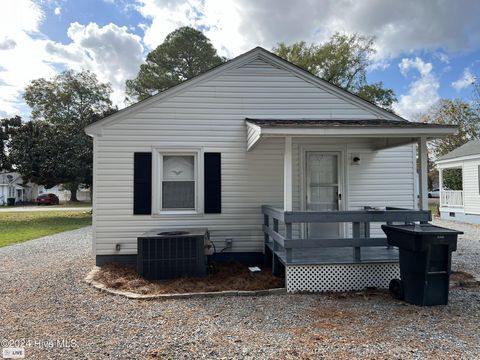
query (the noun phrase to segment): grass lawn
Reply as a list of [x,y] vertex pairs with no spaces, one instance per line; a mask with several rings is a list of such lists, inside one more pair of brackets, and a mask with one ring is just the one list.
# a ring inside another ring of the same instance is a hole
[[91,214],[87,211],[59,211],[37,212],[20,212],[0,213],[0,247],[1,247],[24,241],[65,231],[77,229],[91,224]]
[[62,202],[58,205],[56,205],[46,206],[49,208],[66,208],[64,207],[71,208],[71,207],[78,208],[83,208],[88,207],[86,208],[92,207],[92,203],[91,202],[83,201],[74,202],[66,201],[67,202]]
[[433,217],[434,216],[439,216],[438,207],[438,202],[433,202],[429,201],[429,209],[431,212]]

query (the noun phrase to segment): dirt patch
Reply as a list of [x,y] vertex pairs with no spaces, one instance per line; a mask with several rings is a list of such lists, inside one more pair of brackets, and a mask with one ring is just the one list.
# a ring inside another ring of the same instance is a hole
[[460,271],[456,271],[458,272],[452,272],[450,275],[450,287],[453,288],[474,287],[479,286],[479,284],[477,280],[476,280],[474,276],[468,273]]
[[271,269],[262,267],[262,271],[253,273],[249,271],[248,266],[237,263],[227,263],[223,264],[214,264],[210,266],[208,275],[204,277],[194,278],[183,278],[160,281],[151,281],[141,278],[136,271],[135,267],[116,264],[109,264],[104,266],[95,274],[94,279],[110,288],[146,295],[204,292],[213,292],[233,290],[244,291],[249,291],[260,290],[284,287],[284,280],[280,278],[273,276]]
[[457,272],[452,272],[450,276],[450,280],[453,281],[459,282],[462,281],[472,281],[475,279],[474,276],[465,272],[459,271],[455,271]]

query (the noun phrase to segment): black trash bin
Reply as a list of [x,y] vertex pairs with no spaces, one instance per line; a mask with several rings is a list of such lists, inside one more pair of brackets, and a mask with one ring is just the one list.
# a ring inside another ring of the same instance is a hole
[[382,225],[382,229],[386,233],[389,245],[397,246],[399,250],[401,280],[393,279],[390,285],[390,289],[397,298],[403,299],[409,303],[422,306],[441,305],[448,305],[449,280],[451,269],[451,253],[457,249],[457,236],[463,232],[427,224],[420,225]]
[[15,204],[15,198],[7,198],[7,205],[10,206],[14,206]]

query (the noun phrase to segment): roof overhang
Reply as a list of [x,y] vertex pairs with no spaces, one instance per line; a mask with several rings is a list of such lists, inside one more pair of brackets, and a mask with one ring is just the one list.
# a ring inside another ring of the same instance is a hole
[[416,142],[418,138],[425,137],[428,139],[433,139],[455,134],[458,128],[453,125],[442,125],[419,123],[404,121],[383,120],[379,119],[365,120],[312,120],[310,119],[290,120],[254,119],[246,118],[247,130],[247,151],[251,151],[263,138],[272,137],[284,137],[288,136],[295,137],[342,137],[373,138],[374,148],[379,149],[394,147],[410,143]]

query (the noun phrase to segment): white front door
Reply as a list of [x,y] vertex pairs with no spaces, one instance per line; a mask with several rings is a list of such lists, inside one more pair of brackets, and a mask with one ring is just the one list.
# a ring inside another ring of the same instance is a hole
[[[336,211],[340,209],[340,205],[342,193],[340,166],[341,152],[330,152],[306,151],[305,154],[306,185],[305,183],[306,195],[305,203],[307,211]],[[340,237],[340,223],[310,223],[307,227],[307,238],[335,238]]]

